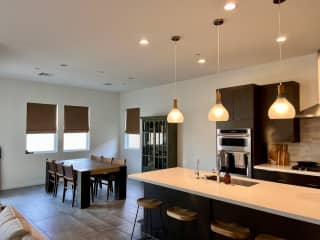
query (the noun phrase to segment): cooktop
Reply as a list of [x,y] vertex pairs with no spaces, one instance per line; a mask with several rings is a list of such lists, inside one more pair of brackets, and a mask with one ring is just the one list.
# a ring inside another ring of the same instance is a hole
[[292,169],[296,170],[307,171],[320,172],[320,166],[307,166],[296,165],[292,166]]

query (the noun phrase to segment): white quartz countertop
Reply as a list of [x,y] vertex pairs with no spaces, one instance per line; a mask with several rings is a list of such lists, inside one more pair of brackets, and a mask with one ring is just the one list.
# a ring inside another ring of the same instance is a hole
[[171,168],[169,169],[159,170],[148,172],[132,174],[128,177],[135,180],[160,186],[208,198],[222,201],[274,214],[299,220],[320,225],[320,190],[316,189],[290,185],[259,180],[235,177],[234,178],[250,181],[259,182],[256,185],[248,187],[237,185],[228,185],[214,181],[204,179],[204,175],[212,175],[212,173],[200,171],[200,179],[195,178],[194,170],[183,168]]
[[254,169],[257,169],[269,171],[273,171],[289,173],[305,175],[315,176],[319,176],[320,178],[320,172],[316,172],[300,170],[295,170],[291,168],[292,166],[293,165],[287,166],[282,166],[270,164],[259,164],[261,165],[256,165],[255,164]]

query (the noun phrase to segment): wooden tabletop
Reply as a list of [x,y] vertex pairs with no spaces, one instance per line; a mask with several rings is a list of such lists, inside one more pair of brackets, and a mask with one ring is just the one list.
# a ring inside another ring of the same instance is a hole
[[74,170],[78,172],[90,172],[92,175],[97,174],[109,173],[116,172],[120,171],[120,165],[116,164],[110,164],[89,159],[85,158],[80,158],[82,159],[69,159],[56,161],[59,163],[63,162],[64,164],[69,165],[73,165]]

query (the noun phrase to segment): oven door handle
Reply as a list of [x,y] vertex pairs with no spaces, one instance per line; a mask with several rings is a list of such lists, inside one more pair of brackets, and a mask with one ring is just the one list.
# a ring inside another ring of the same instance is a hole
[[222,137],[226,137],[231,138],[229,137],[242,138],[248,138],[251,136],[247,134],[245,135],[237,134],[239,135],[233,134],[225,134],[221,135],[223,134],[219,134],[216,136]]

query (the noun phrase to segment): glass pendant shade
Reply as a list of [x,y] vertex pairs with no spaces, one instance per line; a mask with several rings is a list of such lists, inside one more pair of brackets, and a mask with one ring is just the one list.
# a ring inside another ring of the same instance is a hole
[[211,121],[216,121],[214,122],[221,121],[228,121],[229,119],[229,114],[227,110],[222,103],[221,98],[221,94],[219,90],[217,90],[216,95],[216,103],[209,111],[208,116],[208,120]]
[[176,98],[173,101],[173,109],[168,113],[167,118],[167,122],[170,123],[183,123],[184,121],[184,117],[182,113],[178,108],[178,102]]
[[274,102],[270,107],[268,111],[268,117],[271,119],[291,119],[295,117],[296,113],[294,106],[288,101],[286,97],[284,97],[284,86],[281,84],[279,84],[278,87],[278,94],[277,98]]

